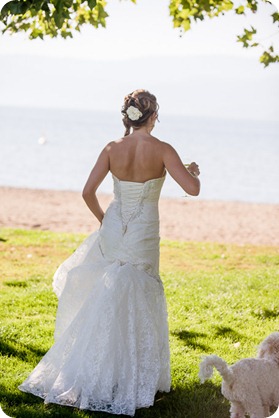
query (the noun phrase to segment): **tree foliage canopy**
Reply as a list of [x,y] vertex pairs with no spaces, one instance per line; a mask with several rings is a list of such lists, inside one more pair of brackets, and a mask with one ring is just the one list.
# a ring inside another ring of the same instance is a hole
[[[4,5],[0,14],[0,20],[3,26],[2,32],[16,33],[14,32],[24,31],[28,33],[31,40],[39,37],[42,39],[46,36],[54,37],[61,36],[64,38],[71,37],[74,31],[80,31],[81,26],[85,24],[90,24],[97,28],[101,26],[105,27],[108,15],[105,9],[106,5],[106,0],[11,0]],[[248,10],[256,14],[260,3],[271,3],[267,0],[245,0],[245,4],[241,4],[236,0],[169,0],[169,9],[173,22],[174,28],[180,28],[182,32],[190,30],[193,21],[204,20],[206,16],[211,18],[216,17],[229,11],[233,11],[238,15],[243,15]],[[237,40],[242,43],[244,48],[257,47],[262,47],[259,43],[254,40],[257,33],[257,29],[251,26],[250,28],[246,28],[242,34],[237,36]],[[272,44],[263,50],[260,60],[265,66],[275,62],[279,62],[279,55]],[[277,10],[271,16],[271,23],[276,26],[276,30],[278,35],[279,15]],[[137,0],[131,0],[134,4]]]
[[[267,0],[245,0],[245,4],[240,4],[240,2],[235,0],[170,0],[170,13],[173,18],[174,27],[178,27],[185,31],[189,30],[193,21],[204,20],[205,16],[212,18],[233,10],[238,15],[242,15],[249,11],[256,13],[261,2],[262,3],[272,3]],[[260,43],[255,41],[254,39],[257,33],[257,29],[251,26],[250,28],[245,28],[243,34],[237,36],[237,40],[242,43],[244,48],[253,47],[261,47]],[[272,44],[266,49],[262,48],[263,52],[260,57],[260,61],[267,67],[270,63],[279,62],[279,57]],[[271,25],[274,24],[276,28],[277,36],[279,33],[278,29],[279,23],[279,15],[278,11],[274,11],[271,16]]]
[[35,39],[39,37],[42,39],[46,36],[54,37],[61,36],[64,38],[71,37],[74,30],[80,31],[81,26],[85,24],[90,24],[97,28],[101,25],[105,28],[106,18],[109,16],[105,10],[106,0],[11,0],[4,5],[1,11],[0,19],[4,25],[3,33],[8,32],[13,33],[21,31],[28,32],[30,39]]

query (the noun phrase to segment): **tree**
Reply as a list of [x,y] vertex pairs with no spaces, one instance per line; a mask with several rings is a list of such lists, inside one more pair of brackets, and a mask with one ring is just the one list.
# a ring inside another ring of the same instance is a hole
[[105,28],[106,20],[108,16],[105,10],[106,0],[17,0],[13,0],[6,3],[1,10],[0,19],[4,25],[3,33],[7,32],[12,33],[23,31],[28,33],[30,39],[35,39],[39,37],[42,39],[46,36],[54,37],[61,36],[64,38],[71,37],[74,30],[80,31],[81,26],[85,24],[90,24],[97,28],[101,25]]
[[[170,13],[173,18],[174,27],[180,28],[184,31],[188,31],[191,27],[193,21],[203,20],[207,16],[212,18],[233,10],[238,15],[243,15],[248,10],[254,13],[258,12],[258,7],[260,3],[267,3],[271,4],[271,2],[267,0],[246,0],[245,6],[238,1],[228,0],[170,0]],[[255,42],[254,38],[257,33],[257,29],[251,26],[251,28],[245,29],[242,35],[238,35],[237,40],[242,43],[244,48],[253,47],[260,47],[259,42]],[[262,54],[260,57],[260,61],[264,64],[265,67],[272,63],[279,62],[279,55],[274,49],[273,45],[270,45]],[[277,35],[278,35],[279,15],[278,11],[274,11],[271,17],[276,28]]]
[[[105,27],[108,15],[105,9],[106,5],[106,0],[11,0],[5,4],[0,13],[0,20],[3,26],[2,32],[16,33],[14,32],[24,31],[28,33],[30,39],[61,36],[64,38],[71,37],[75,30],[80,31],[81,26],[85,24],[90,24],[97,28],[101,26]],[[256,14],[260,3],[271,3],[267,0],[246,0],[245,5],[239,4],[239,0],[170,0],[169,8],[175,28],[180,28],[182,32],[190,30],[193,21],[204,20],[206,16],[212,18],[233,10],[237,15],[243,15],[248,9]],[[237,40],[242,43],[244,48],[253,47],[260,47],[260,44],[254,40],[257,33],[257,29],[251,26],[249,29],[245,28],[243,33],[237,37]],[[266,49],[265,49],[260,57],[260,60],[266,67],[271,63],[279,62],[279,56],[272,44]],[[271,16],[278,32],[279,14],[276,10]],[[131,0],[134,4],[137,0]]]

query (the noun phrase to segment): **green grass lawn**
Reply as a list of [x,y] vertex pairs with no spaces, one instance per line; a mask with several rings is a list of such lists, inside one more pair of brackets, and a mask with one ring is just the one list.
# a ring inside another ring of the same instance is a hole
[[[199,384],[198,371],[201,356],[214,353],[222,357],[230,364],[244,357],[255,356],[257,346],[269,333],[279,329],[278,319],[279,315],[279,247],[244,246],[204,243],[162,241],[161,246],[161,277],[164,283],[168,303],[170,334],[172,378],[171,393],[158,396],[154,407],[136,411],[136,418],[229,418],[229,404],[222,396],[220,391],[221,377],[215,372],[214,378],[203,385]],[[17,387],[28,375],[52,344],[57,302],[51,286],[53,273],[60,263],[72,253],[85,236],[74,234],[2,229],[0,233],[1,344],[1,364],[0,405],[7,415],[15,418],[36,417],[108,417],[113,415],[84,411],[50,404],[45,406],[40,398],[20,392]]]

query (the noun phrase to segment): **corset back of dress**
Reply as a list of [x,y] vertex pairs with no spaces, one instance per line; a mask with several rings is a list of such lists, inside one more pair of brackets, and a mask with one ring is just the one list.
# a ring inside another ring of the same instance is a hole
[[119,260],[120,263],[131,263],[134,265],[141,266],[145,271],[149,271],[152,276],[158,276],[159,234],[159,223],[158,202],[161,190],[165,177],[150,180],[143,183],[124,181],[120,180],[113,176],[114,184],[114,199],[106,212],[100,232],[100,245],[104,256],[111,260]]
[[[164,177],[147,181],[143,183],[138,182],[122,181],[113,176],[114,184],[114,191],[115,201],[121,206],[121,216],[124,229],[126,229],[128,223],[132,221],[145,210],[154,211],[157,217],[156,207],[158,207],[158,202],[162,186],[164,181]],[[155,218],[150,214],[153,219]]]

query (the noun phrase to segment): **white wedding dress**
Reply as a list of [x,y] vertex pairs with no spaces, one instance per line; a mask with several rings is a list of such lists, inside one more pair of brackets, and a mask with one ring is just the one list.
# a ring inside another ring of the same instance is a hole
[[86,239],[70,257],[60,266],[55,274],[53,285],[59,300],[56,323],[54,344],[19,389],[44,398],[46,403],[53,403],[97,411],[104,411],[114,414],[134,415],[136,409],[153,405],[156,391],[170,391],[169,342],[166,305],[163,287],[159,274],[159,225],[158,202],[164,178],[154,179],[142,183],[122,181],[113,176],[114,184],[114,199],[105,214],[101,228]]

